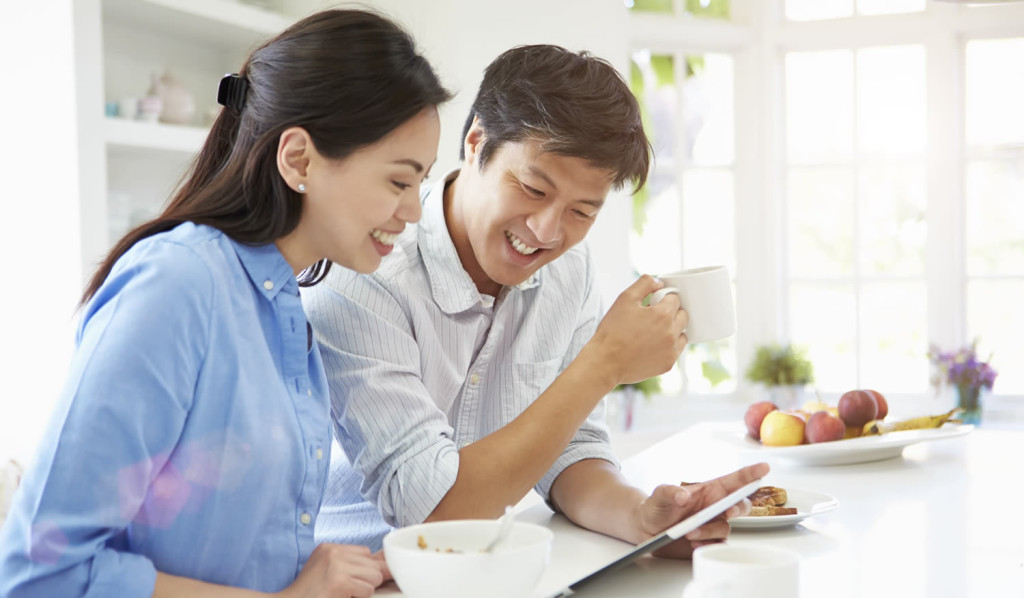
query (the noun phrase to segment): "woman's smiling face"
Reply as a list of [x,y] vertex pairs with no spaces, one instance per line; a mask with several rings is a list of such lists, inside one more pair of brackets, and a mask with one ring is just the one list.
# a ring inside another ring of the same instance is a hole
[[364,273],[373,272],[391,249],[407,223],[418,222],[421,212],[419,189],[436,157],[439,138],[440,124],[437,109],[431,106],[405,122],[375,144],[360,149],[340,160],[328,159],[313,150],[307,172],[301,220],[295,231],[287,237],[282,251],[290,262],[298,262],[299,270],[323,258],[350,269]]

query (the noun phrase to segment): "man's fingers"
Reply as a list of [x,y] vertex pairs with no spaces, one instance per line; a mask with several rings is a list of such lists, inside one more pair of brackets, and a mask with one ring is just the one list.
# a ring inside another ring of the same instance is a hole
[[639,303],[648,295],[664,287],[664,283],[656,279],[649,275],[645,274],[622,292],[622,296],[627,297],[631,300]]

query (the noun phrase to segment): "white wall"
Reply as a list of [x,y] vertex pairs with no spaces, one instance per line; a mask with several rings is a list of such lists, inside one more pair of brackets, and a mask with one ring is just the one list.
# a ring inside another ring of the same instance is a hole
[[79,164],[78,109],[74,64],[75,42],[73,0],[35,0],[31,2],[5,2],[0,23],[0,69],[5,83],[0,98],[0,127],[5,137],[0,149],[0,178],[3,182],[3,214],[0,218],[0,261],[6,282],[0,301],[2,351],[0,355],[0,458],[16,458],[24,464],[30,459],[64,379],[73,343],[73,313],[82,285],[78,190],[82,171]]

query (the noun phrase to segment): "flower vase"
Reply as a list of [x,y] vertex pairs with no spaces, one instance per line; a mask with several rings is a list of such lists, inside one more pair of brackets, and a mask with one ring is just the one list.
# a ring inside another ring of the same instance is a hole
[[619,428],[624,431],[629,431],[633,428],[638,392],[635,388],[627,387],[621,390],[620,399]]
[[957,385],[955,389],[958,407],[963,410],[957,417],[965,423],[974,424],[980,424],[981,416],[981,396],[982,388],[979,386]]
[[781,410],[794,410],[799,408],[802,404],[804,393],[804,385],[786,385],[784,386],[773,386],[768,388],[769,400],[777,406]]

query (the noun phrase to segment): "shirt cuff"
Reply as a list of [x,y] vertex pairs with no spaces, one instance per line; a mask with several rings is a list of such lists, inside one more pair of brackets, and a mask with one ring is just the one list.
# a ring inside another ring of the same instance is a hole
[[137,597],[150,598],[155,590],[156,569],[152,561],[142,555],[106,549],[97,553],[92,562],[89,588],[85,598],[116,596],[127,598]]
[[577,433],[577,439],[572,442],[534,488],[541,496],[552,510],[556,510],[550,499],[550,493],[551,487],[559,475],[569,466],[586,459],[599,459],[607,461],[619,469],[620,463],[609,446],[604,440],[584,441],[578,440],[582,431]]

